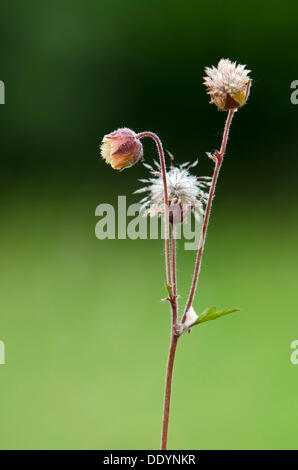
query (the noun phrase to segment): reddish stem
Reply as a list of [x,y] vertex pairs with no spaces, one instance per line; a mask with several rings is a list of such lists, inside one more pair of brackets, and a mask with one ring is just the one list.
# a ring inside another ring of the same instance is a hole
[[170,407],[171,395],[172,383],[173,369],[176,350],[177,344],[179,338],[172,330],[171,342],[169,352],[167,368],[166,379],[163,414],[162,429],[161,450],[167,450],[167,444],[168,428]]
[[169,216],[168,197],[167,184],[166,173],[165,158],[163,148],[161,141],[158,136],[154,133],[149,131],[145,131],[137,134],[137,138],[140,139],[144,137],[151,137],[155,141],[157,148],[160,162],[163,181],[164,189],[165,215],[164,213],[165,229],[165,254],[166,272],[167,282],[168,286],[171,286],[171,276],[170,253],[169,226]]
[[230,110],[229,110],[227,118],[223,135],[222,140],[221,147],[219,153],[220,154],[222,159],[223,159],[226,148],[228,137],[230,129],[231,122],[234,114],[236,110],[234,109]]
[[177,286],[176,265],[176,225],[177,224],[173,223],[171,224],[172,230],[172,274],[173,286],[172,290],[173,304],[173,313],[172,324],[173,328],[176,325],[177,321],[178,302],[177,295]]
[[171,304],[172,313],[171,334],[171,340],[168,358],[166,377],[163,414],[162,427],[161,450],[165,450],[167,447],[167,441],[170,407],[172,383],[174,362],[177,344],[179,337],[176,332],[178,304],[177,303],[177,291],[176,268],[176,223],[171,223],[172,231],[172,278],[173,280],[172,295],[170,300]]
[[169,294],[169,299],[171,307],[172,316],[171,325],[171,341],[168,359],[166,378],[162,427],[162,434],[161,449],[164,450],[167,446],[167,440],[169,416],[173,370],[176,348],[179,336],[176,334],[177,316],[177,296],[176,273],[176,235],[175,224],[172,224],[172,275],[171,272],[171,258],[169,234],[169,209],[167,185],[165,159],[162,144],[158,136],[150,131],[147,131],[137,134],[137,138],[150,137],[155,141],[159,156],[164,189],[164,195],[165,211],[164,215],[165,231],[165,257],[167,281]]
[[232,109],[228,113],[227,119],[225,125],[220,151],[215,153],[213,157],[215,164],[214,171],[210,188],[202,230],[200,238],[192,283],[189,296],[185,310],[182,320],[183,324],[186,318],[186,314],[192,305],[197,286],[201,264],[204,247],[208,225],[210,217],[211,209],[216,185],[223,159],[226,148],[228,136],[232,119],[235,111],[236,110]]
[[[171,395],[174,363],[177,345],[179,337],[176,331],[177,321],[177,292],[176,269],[176,235],[175,224],[172,224],[172,276],[171,273],[170,252],[169,229],[169,214],[167,184],[164,152],[161,142],[157,135],[151,132],[142,132],[136,136],[140,139],[147,136],[153,138],[157,146],[160,159],[161,168],[164,187],[165,215],[165,245],[166,249],[165,258],[166,262],[167,282],[171,289],[170,301],[172,313],[172,322],[171,340],[168,358],[166,377],[162,426],[161,450],[167,450],[167,442]],[[198,280],[202,257],[211,210],[212,202],[218,177],[226,147],[228,135],[232,118],[235,110],[230,110],[226,122],[221,145],[220,151],[215,153],[214,158],[215,166],[208,198],[202,231],[199,243],[195,268],[191,289],[185,312],[182,319],[182,324],[185,320],[186,314],[192,304],[196,289]],[[173,279],[173,286],[170,280]]]

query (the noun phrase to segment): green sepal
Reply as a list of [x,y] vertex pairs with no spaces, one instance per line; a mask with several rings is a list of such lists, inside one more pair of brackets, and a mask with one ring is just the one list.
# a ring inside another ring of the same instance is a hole
[[172,295],[172,286],[170,285],[166,282],[165,285],[167,290],[170,297],[171,299]]

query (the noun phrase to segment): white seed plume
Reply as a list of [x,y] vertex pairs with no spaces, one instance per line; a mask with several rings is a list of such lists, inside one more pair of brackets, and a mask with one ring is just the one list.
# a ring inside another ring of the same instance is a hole
[[[167,173],[167,186],[170,211],[174,211],[178,209],[182,215],[180,222],[186,214],[191,210],[198,214],[204,214],[204,203],[206,203],[208,195],[203,189],[210,186],[209,177],[197,177],[189,173],[189,169],[195,167],[199,161],[195,161],[192,165],[188,162],[181,165],[179,167],[171,166],[171,168]],[[148,192],[148,195],[140,201],[144,215],[153,216],[164,214],[164,188],[160,165],[154,161],[156,169],[145,163],[144,166],[148,169],[153,176],[152,178],[138,180],[148,185],[133,192],[138,193]]]

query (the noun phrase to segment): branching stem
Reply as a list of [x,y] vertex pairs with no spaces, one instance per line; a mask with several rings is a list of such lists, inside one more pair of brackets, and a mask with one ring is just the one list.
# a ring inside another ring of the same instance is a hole
[[[171,321],[171,339],[167,365],[162,426],[161,450],[167,450],[167,441],[171,399],[172,383],[174,363],[179,335],[177,328],[178,311],[177,300],[176,258],[176,224],[171,222],[172,260],[171,258],[169,220],[169,205],[166,172],[165,159],[162,144],[158,136],[148,131],[137,134],[138,139],[145,137],[150,137],[155,141],[159,156],[163,181],[164,189],[165,215],[164,213],[165,233],[165,256],[167,281],[169,292],[169,300],[171,307],[172,316]],[[199,242],[193,278],[189,296],[184,314],[182,319],[182,323],[185,321],[187,312],[192,304],[197,286],[206,236],[216,184],[222,163],[227,143],[228,136],[231,123],[235,110],[230,110],[228,114],[222,139],[220,151],[216,151],[214,155],[210,155],[215,164],[206,209],[201,236]]]
[[168,428],[170,408],[172,384],[174,362],[179,335],[177,333],[177,296],[176,264],[176,223],[171,223],[172,243],[172,277],[173,281],[171,305],[172,311],[171,334],[171,340],[168,358],[164,399],[162,427],[161,450],[166,450],[167,446],[167,442]]
[[171,270],[171,258],[169,220],[169,204],[166,171],[165,158],[162,144],[159,138],[156,134],[148,131],[137,134],[137,138],[151,137],[155,141],[158,151],[162,176],[164,189],[164,213],[165,235],[165,254],[166,274],[167,286],[169,294],[169,300],[171,307],[171,341],[168,360],[166,376],[166,381],[164,401],[163,417],[162,424],[162,432],[161,449],[166,449],[167,445],[167,440],[169,416],[171,395],[172,380],[174,361],[177,343],[179,337],[176,333],[177,317],[177,296],[176,273],[176,229],[175,224],[172,224],[172,273]]

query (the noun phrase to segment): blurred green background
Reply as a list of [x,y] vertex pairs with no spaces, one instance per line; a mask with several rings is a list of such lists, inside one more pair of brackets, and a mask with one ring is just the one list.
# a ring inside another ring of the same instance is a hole
[[[137,178],[147,175],[142,165],[118,174],[99,159],[98,145],[103,135],[121,126],[157,132],[178,163],[200,157],[199,174],[210,175],[213,167],[204,154],[219,146],[225,115],[209,104],[202,82],[204,65],[215,65],[222,56],[247,64],[254,81],[248,104],[236,115],[216,196],[195,307],[198,312],[208,306],[241,307],[241,313],[197,327],[190,336],[183,337],[178,347],[169,434],[169,448],[184,449],[297,449],[297,406],[298,366],[290,363],[290,343],[298,337],[297,294],[297,169],[297,127],[298,107],[290,103],[291,82],[298,79],[297,56],[297,2],[243,2],[156,1],[56,0],[41,2],[29,0],[0,3],[0,78],[6,85],[6,104],[0,107],[1,139],[1,227],[0,340],[5,341],[6,365],[0,365],[0,445],[1,449],[157,449],[159,444],[165,367],[169,340],[169,307],[158,300],[164,296],[163,245],[160,240],[96,240],[94,208],[102,202],[115,203],[119,194],[129,194],[129,202],[139,200],[130,193],[139,186]],[[184,251],[181,244],[178,255],[179,285],[182,305],[187,296],[195,251]],[[154,144],[145,142],[145,159],[150,162],[155,155]]]

